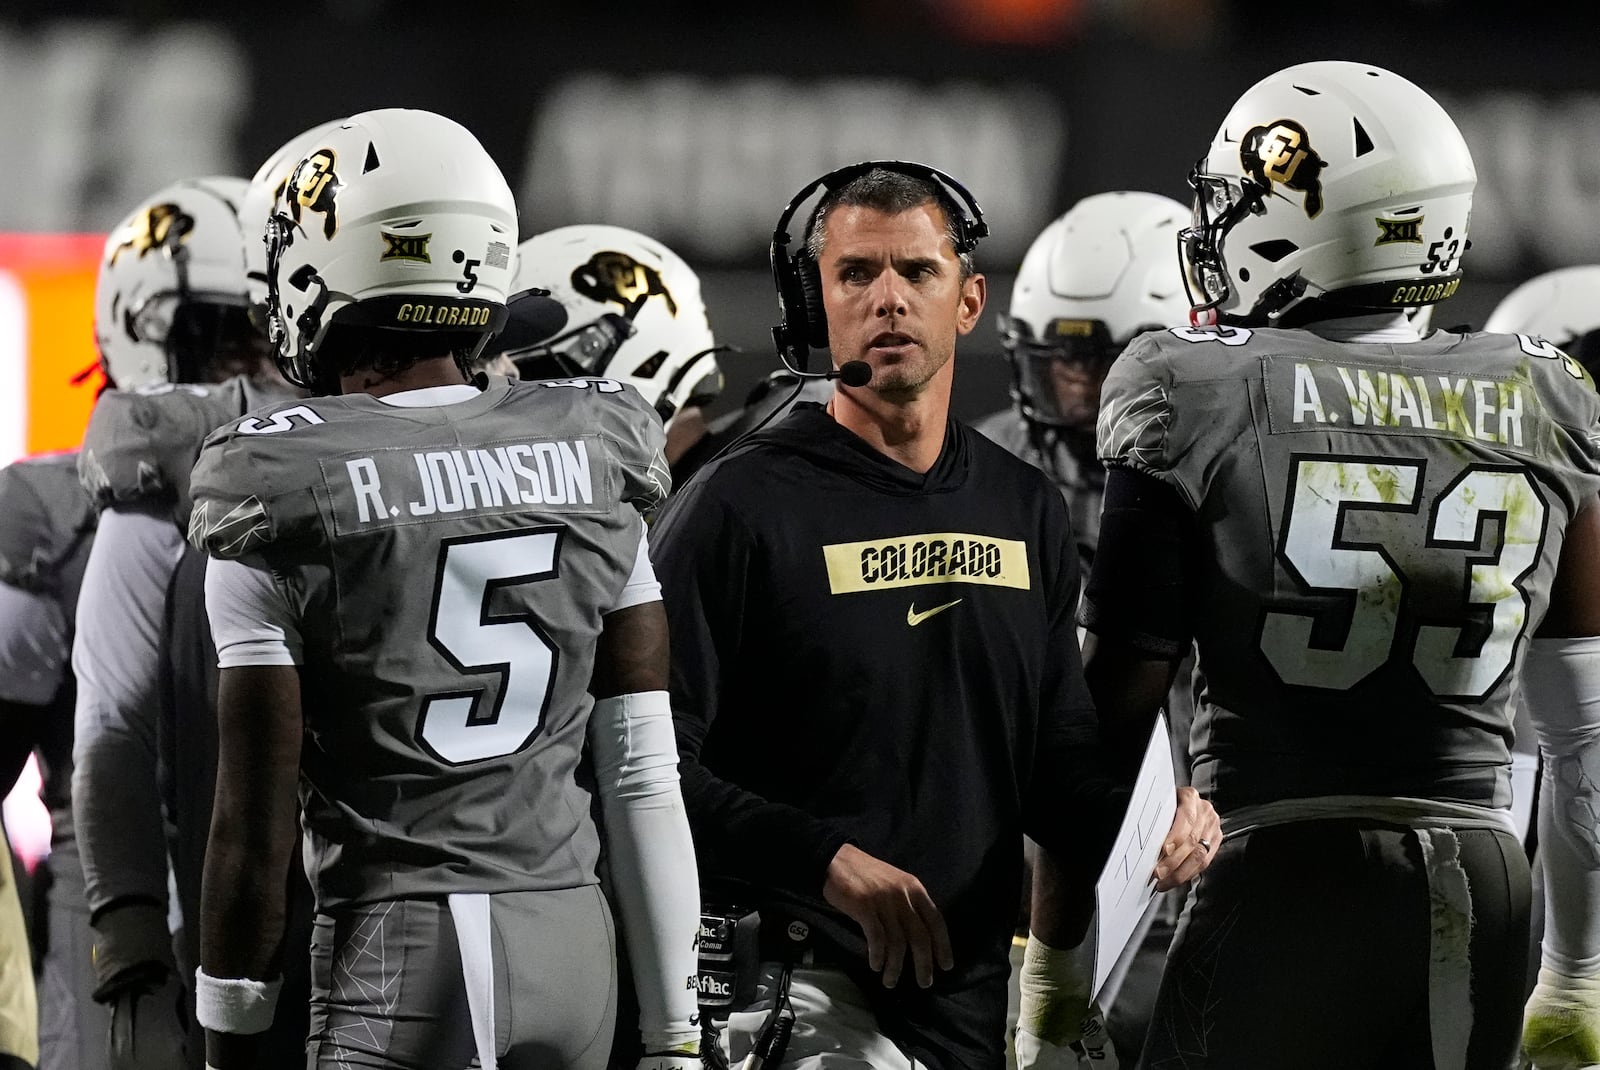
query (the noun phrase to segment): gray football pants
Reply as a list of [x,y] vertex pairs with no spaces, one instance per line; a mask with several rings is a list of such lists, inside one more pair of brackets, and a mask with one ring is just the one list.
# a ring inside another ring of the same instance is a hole
[[603,1070],[610,1052],[616,1008],[615,942],[610,909],[598,887],[389,901],[317,915],[311,947],[311,1027],[306,1064],[308,1069],[459,1070],[489,1065],[479,1050],[492,1045],[492,1061],[501,1070]]
[[94,940],[81,865],[75,848],[57,849],[47,861],[53,878],[47,892],[46,940],[39,994],[40,1070],[105,1070],[109,1063],[110,1008],[92,1000],[96,983],[92,953]]

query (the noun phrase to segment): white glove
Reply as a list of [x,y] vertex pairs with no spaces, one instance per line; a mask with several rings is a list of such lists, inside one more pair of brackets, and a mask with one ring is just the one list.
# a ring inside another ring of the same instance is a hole
[[636,1070],[728,1070],[729,1061],[722,1051],[718,1039],[719,1033],[714,1026],[702,1026],[702,1041],[687,1044],[662,1052],[647,1055],[637,1063]]
[[175,971],[169,971],[163,980],[153,984],[132,983],[118,989],[109,1002],[111,1011],[109,1067],[113,1070],[173,1070],[184,1066],[187,1037],[184,989]]
[[1092,940],[1086,940],[1078,947],[1065,950],[1052,948],[1030,933],[1019,980],[1021,1007],[1014,1042],[1018,1070],[1119,1070],[1120,1065],[1105,1025],[1104,1014],[1091,998],[1093,954]]
[[685,1053],[662,1053],[644,1057],[637,1065],[636,1070],[713,1070],[717,1068],[724,1070],[729,1066],[727,1060],[716,1056]]
[[1080,1039],[1062,1046],[1041,1039],[1019,1024],[1014,1037],[1014,1048],[1018,1070],[1120,1070],[1119,1060],[1104,1023],[1104,1017],[1097,1005],[1091,1004],[1089,1015],[1083,1022]]
[[1575,1070],[1600,1066],[1600,978],[1572,978],[1543,966],[1539,972],[1537,984],[1525,1007],[1522,1053],[1525,1066],[1538,1070]]

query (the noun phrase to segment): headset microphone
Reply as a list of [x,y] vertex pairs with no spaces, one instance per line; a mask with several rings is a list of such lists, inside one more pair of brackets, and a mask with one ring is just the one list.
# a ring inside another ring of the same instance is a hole
[[802,384],[808,380],[838,380],[846,386],[859,387],[867,385],[871,380],[873,373],[871,366],[866,361],[855,359],[844,362],[840,367],[823,372],[811,372],[802,370],[780,351],[780,360],[788,374],[796,378]]
[[867,362],[859,360],[852,360],[844,363],[835,371],[824,376],[830,378],[837,377],[845,386],[854,387],[862,387],[869,383],[873,374],[872,368]]

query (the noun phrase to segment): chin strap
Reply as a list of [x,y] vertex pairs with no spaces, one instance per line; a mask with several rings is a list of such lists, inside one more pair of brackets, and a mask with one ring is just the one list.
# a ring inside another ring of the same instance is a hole
[[1218,326],[1220,321],[1216,308],[1191,308],[1189,312],[1190,326],[1198,328]]

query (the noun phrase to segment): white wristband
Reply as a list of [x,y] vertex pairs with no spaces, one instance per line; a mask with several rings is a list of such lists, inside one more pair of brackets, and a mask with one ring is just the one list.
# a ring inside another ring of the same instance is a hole
[[263,1032],[271,1026],[282,981],[281,977],[268,982],[246,978],[222,979],[209,976],[201,969],[196,969],[196,1019],[203,1028],[216,1032],[245,1035]]

